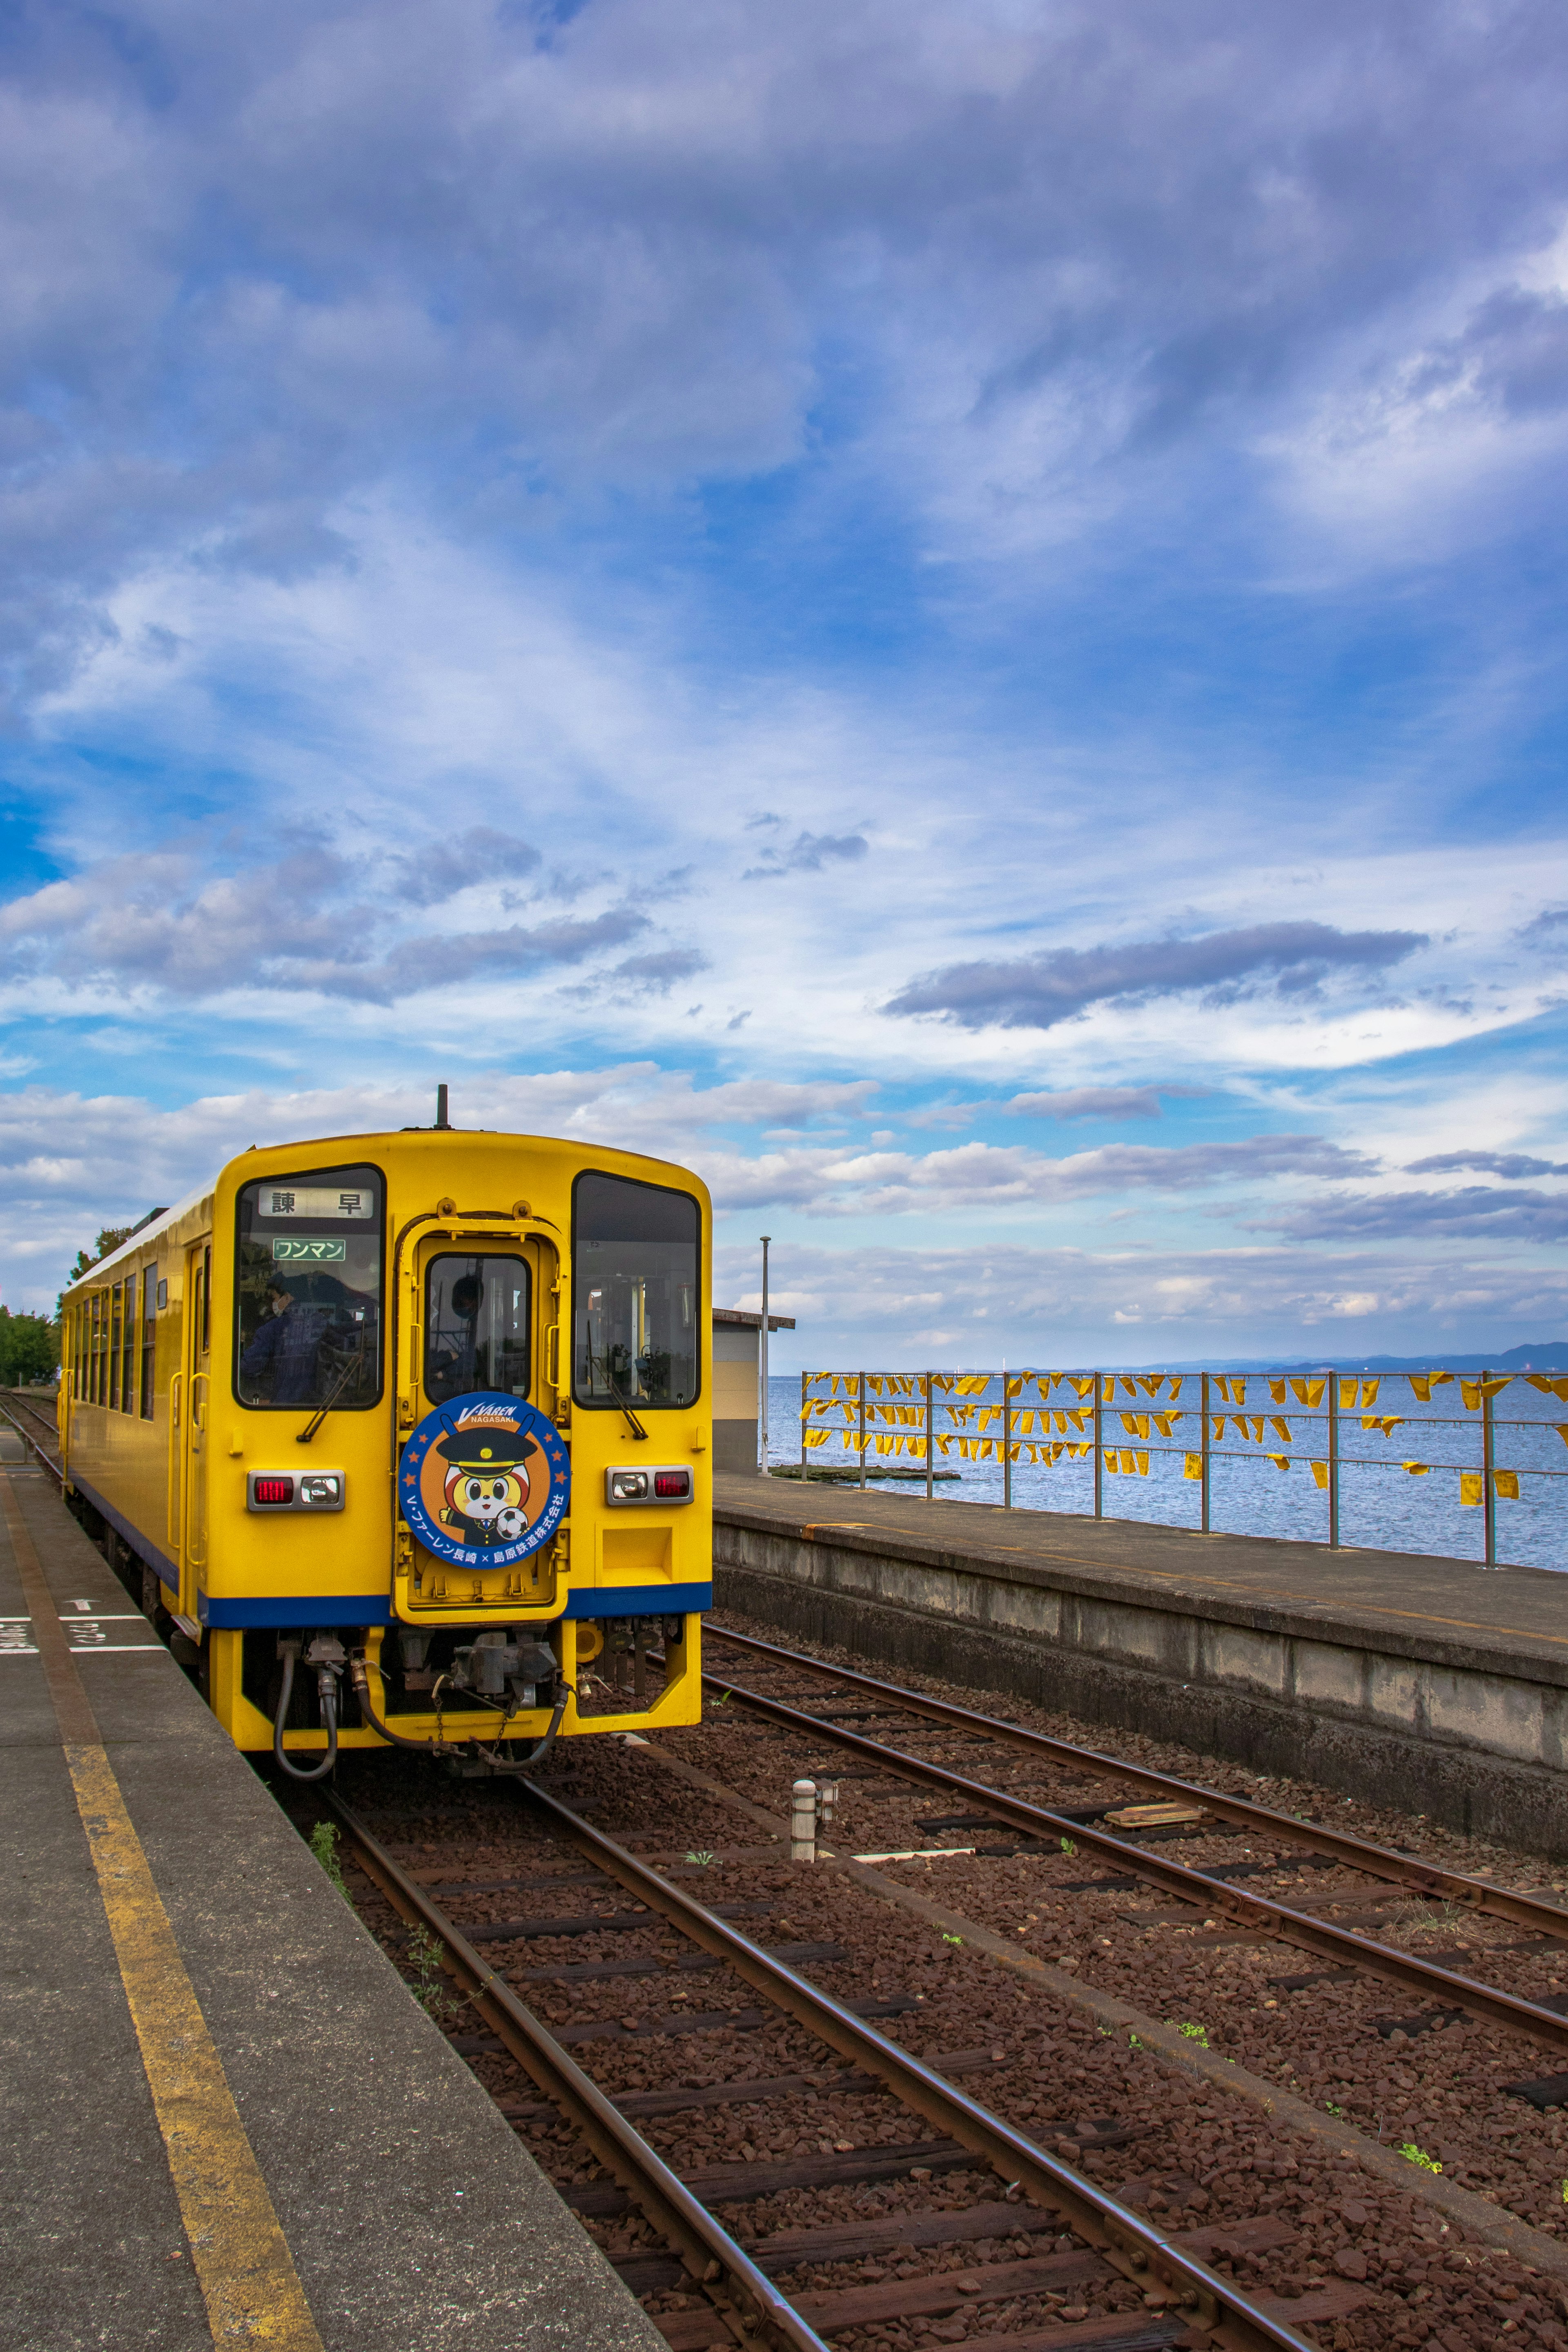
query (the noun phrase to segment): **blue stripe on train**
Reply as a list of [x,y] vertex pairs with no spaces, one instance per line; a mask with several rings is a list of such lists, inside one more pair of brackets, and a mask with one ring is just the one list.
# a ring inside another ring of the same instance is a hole
[[712,1581],[698,1583],[581,1589],[569,1594],[563,1614],[570,1619],[625,1617],[645,1615],[681,1615],[712,1610]]
[[[328,1595],[226,1599],[197,1595],[200,1621],[216,1630],[275,1629],[317,1625],[358,1626],[395,1622],[390,1604],[385,1595]],[[711,1582],[580,1590],[569,1594],[563,1614],[575,1620],[647,1615],[679,1616],[712,1609]]]
[[200,1621],[215,1630],[256,1630],[316,1626],[352,1626],[389,1625],[395,1621],[385,1594],[217,1598],[198,1592],[197,1606]]
[[180,1575],[178,1566],[72,1467],[68,1473],[70,1486],[85,1496],[98,1513],[115,1529],[130,1549],[174,1591],[179,1590]]

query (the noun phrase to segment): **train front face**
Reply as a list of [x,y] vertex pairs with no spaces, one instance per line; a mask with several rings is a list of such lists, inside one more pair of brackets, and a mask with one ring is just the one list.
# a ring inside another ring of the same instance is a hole
[[427,1130],[253,1152],[226,1169],[215,1198],[205,1411],[184,1415],[184,1509],[212,1706],[242,1748],[280,1747],[300,1769],[321,1761],[333,1716],[342,1747],[409,1744],[435,1756],[459,1748],[512,1761],[540,1740],[700,1719],[700,1615],[711,1600],[710,1201],[697,1177],[664,1162],[548,1139]]

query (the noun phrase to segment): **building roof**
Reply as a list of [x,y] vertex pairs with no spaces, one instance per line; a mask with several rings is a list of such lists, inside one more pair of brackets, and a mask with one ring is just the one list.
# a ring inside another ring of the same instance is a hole
[[[761,1312],[716,1307],[711,1308],[711,1319],[714,1325],[731,1328],[741,1328],[760,1331],[762,1323]],[[767,1323],[770,1331],[795,1328],[795,1319],[790,1317],[775,1316],[770,1313]]]

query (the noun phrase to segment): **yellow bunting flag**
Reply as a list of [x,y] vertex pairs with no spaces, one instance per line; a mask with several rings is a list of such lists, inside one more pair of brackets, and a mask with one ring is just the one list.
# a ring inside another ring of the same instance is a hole
[[1226,1415],[1214,1416],[1212,1443],[1217,1444],[1223,1442],[1226,1421]]
[[1314,1461],[1310,1465],[1315,1482],[1320,1490],[1326,1490],[1329,1485],[1329,1464],[1325,1461]]
[[1355,1381],[1342,1379],[1339,1383],[1339,1402],[1342,1412],[1354,1409],[1357,1400],[1357,1384]]
[[1289,1385],[1298,1403],[1309,1410],[1316,1410],[1321,1403],[1326,1385],[1325,1380],[1310,1381],[1293,1377]]
[[825,1429],[814,1429],[803,1433],[802,1444],[805,1448],[815,1448],[825,1445],[829,1433]]
[[1472,1412],[1479,1410],[1481,1400],[1481,1390],[1479,1381],[1461,1381],[1461,1396],[1465,1410]]
[[1568,1378],[1555,1378],[1533,1373],[1526,1375],[1528,1384],[1542,1393],[1554,1395],[1560,1402],[1568,1402]]
[[1170,1393],[1173,1403],[1179,1399],[1183,1383],[1183,1376],[1170,1375]]
[[1251,1416],[1251,1433],[1253,1442],[1262,1444],[1265,1424],[1263,1416]]
[[1242,1376],[1233,1375],[1231,1379],[1233,1402],[1238,1406],[1246,1404],[1247,1381]]
[[1363,1380],[1361,1384],[1360,1404],[1364,1408],[1375,1405],[1378,1400],[1381,1381],[1375,1378],[1371,1380]]
[[1287,1472],[1289,1467],[1289,1458],[1286,1455],[1279,1454],[1270,1454],[1268,1457],[1281,1472]]
[[1152,1376],[1139,1376],[1139,1382],[1147,1396],[1152,1398],[1157,1396],[1163,1382],[1164,1375],[1158,1374]]
[[1568,1444],[1568,1423],[1548,1424],[1554,1428],[1566,1445]]
[[1408,1382],[1414,1397],[1417,1402],[1430,1402],[1431,1381],[1429,1376],[1411,1375]]
[[1405,1460],[1402,1465],[1406,1473],[1414,1476],[1429,1475],[1430,1465],[1422,1462],[1412,1460]]
[[1292,1443],[1292,1433],[1288,1423],[1279,1415],[1269,1415],[1269,1424],[1276,1433],[1285,1444]]
[[1203,1475],[1203,1457],[1201,1453],[1188,1452],[1184,1454],[1184,1477],[1189,1480],[1201,1480]]
[[1515,1470],[1500,1469],[1493,1472],[1493,1483],[1495,1495],[1501,1499],[1518,1500],[1520,1496],[1519,1475]]
[[1384,1436],[1390,1435],[1394,1428],[1404,1423],[1405,1416],[1363,1414],[1361,1419],[1361,1425],[1363,1431],[1378,1430]]
[[1169,1438],[1172,1433],[1173,1423],[1185,1418],[1184,1413],[1167,1412],[1155,1412],[1152,1418],[1154,1426],[1162,1437]]
[[1271,1401],[1281,1405],[1286,1402],[1286,1383],[1283,1378],[1270,1378],[1268,1384]]
[[1484,1474],[1478,1472],[1463,1472],[1460,1476],[1460,1502],[1463,1507],[1479,1507],[1484,1502]]

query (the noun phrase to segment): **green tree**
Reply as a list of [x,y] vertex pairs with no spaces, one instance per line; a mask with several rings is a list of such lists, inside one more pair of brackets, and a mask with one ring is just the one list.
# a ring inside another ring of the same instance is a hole
[[92,1267],[120,1247],[131,1235],[134,1228],[129,1225],[124,1227],[108,1227],[100,1230],[97,1236],[95,1254],[90,1257],[85,1249],[79,1249],[77,1258],[68,1274],[68,1283],[74,1283],[90,1271]]
[[12,1314],[9,1308],[0,1304],[0,1386],[14,1387],[47,1381],[59,1362],[59,1325],[41,1314]]

